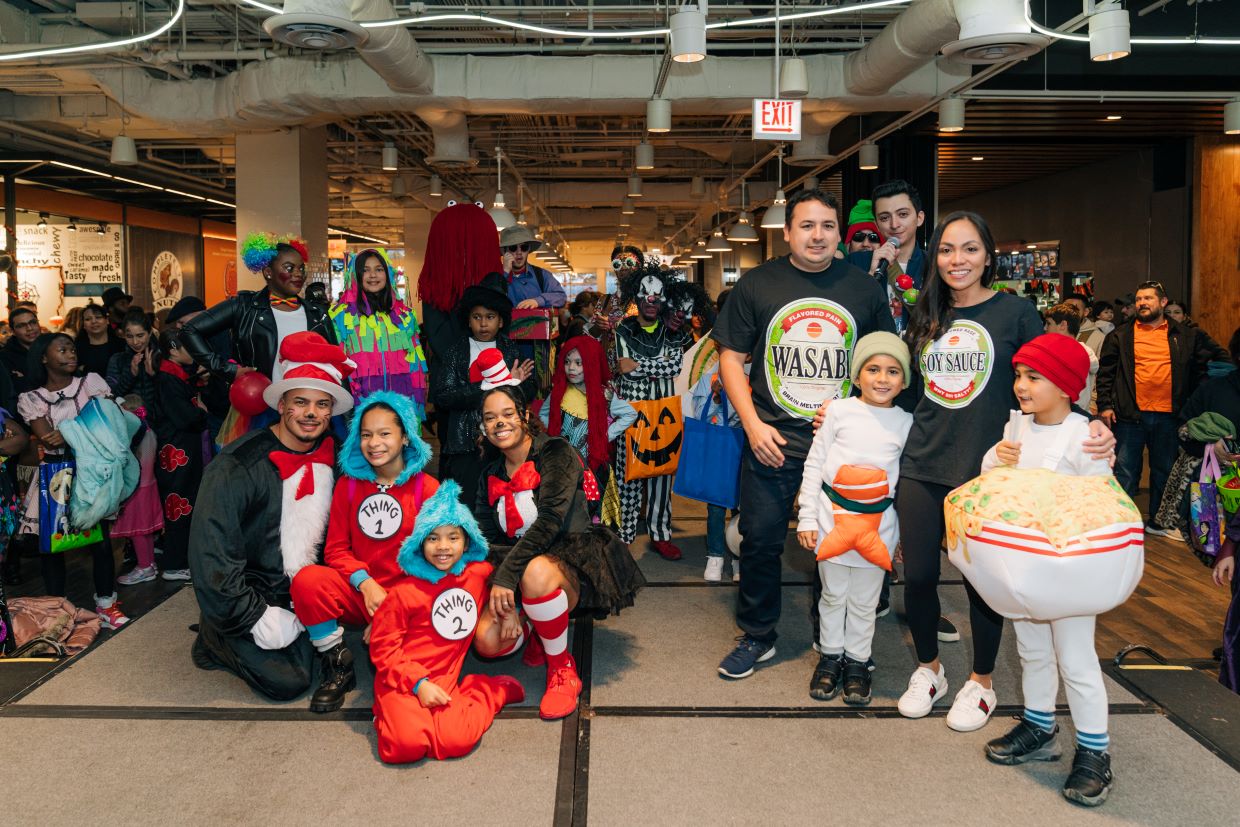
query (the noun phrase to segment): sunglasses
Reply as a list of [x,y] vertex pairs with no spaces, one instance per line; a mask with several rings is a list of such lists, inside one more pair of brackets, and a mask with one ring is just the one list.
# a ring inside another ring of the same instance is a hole
[[858,231],[852,236],[851,241],[856,242],[868,242],[878,244],[882,242],[878,234],[870,231]]
[[1141,283],[1137,287],[1138,290],[1149,289],[1153,289],[1157,291],[1161,294],[1165,293],[1165,289],[1161,283],[1157,281],[1146,281]]
[[519,244],[504,246],[503,251],[507,253],[511,253],[515,252],[519,249],[521,252],[525,252],[527,253],[535,249],[535,245],[531,242],[524,242]]
[[617,271],[624,269],[635,269],[638,265],[638,260],[632,256],[624,256],[612,260],[612,268]]

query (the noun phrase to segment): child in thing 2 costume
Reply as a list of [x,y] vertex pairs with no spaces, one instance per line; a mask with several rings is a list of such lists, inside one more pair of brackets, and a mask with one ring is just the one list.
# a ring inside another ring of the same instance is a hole
[[[431,457],[431,449],[418,435],[419,423],[415,405],[408,397],[389,391],[376,391],[358,404],[337,463],[341,473],[334,490],[324,550],[324,565],[310,565],[301,569],[292,581],[291,594],[296,614],[306,628],[312,645],[324,658],[323,680],[311,700],[311,711],[326,712],[337,710],[356,683],[351,652],[346,648],[339,622],[362,627],[371,621],[372,608],[367,605],[368,580],[388,592],[406,577],[396,560],[402,539],[409,535],[422,505],[440,485],[422,470]],[[363,419],[378,407],[393,412],[403,432],[401,458],[403,465],[392,485],[378,484],[376,468],[367,461],[362,442]]]
[[[524,700],[522,684],[508,676],[467,675],[458,685],[462,664],[476,631],[480,608],[487,600],[493,567],[486,561],[488,547],[472,514],[459,501],[459,486],[449,479],[424,504],[411,534],[401,547],[397,562],[408,577],[391,591],[375,615],[369,650],[376,670],[374,712],[380,758],[386,763],[410,763],[428,756],[441,760],[465,755],[475,747],[503,706]],[[442,529],[449,529],[447,541],[437,536]]]

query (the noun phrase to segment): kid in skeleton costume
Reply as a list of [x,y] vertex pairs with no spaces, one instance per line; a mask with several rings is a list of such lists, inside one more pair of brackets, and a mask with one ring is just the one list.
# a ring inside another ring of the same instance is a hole
[[[673,330],[666,320],[668,287],[675,277],[652,262],[633,271],[622,283],[622,300],[626,307],[629,301],[637,302],[638,314],[624,319],[616,328],[617,394],[628,402],[653,402],[673,398],[663,409],[679,412],[680,402],[675,393],[674,383],[681,370],[683,353],[692,342],[692,336],[682,317],[678,328]],[[646,500],[648,529],[654,549],[667,560],[679,559],[682,553],[671,541],[670,495],[675,467],[670,456],[679,446],[679,437],[659,451],[667,451],[668,456],[637,445],[630,429],[617,446],[615,464],[621,504],[620,541],[630,544],[635,538],[644,489]],[[626,469],[631,454],[655,465],[666,465],[667,473],[645,479],[627,480]],[[639,403],[638,425],[656,426],[664,422],[651,422]]]
[[507,676],[468,675],[458,683],[463,660],[474,637],[493,567],[485,561],[488,547],[472,514],[459,501],[460,491],[454,481],[445,481],[436,494],[426,501],[408,539],[402,544],[397,560],[405,578],[391,592],[375,614],[370,649],[376,672],[374,712],[380,758],[387,763],[410,763],[428,756],[437,759],[460,757],[473,750],[503,706],[524,700],[522,684]]

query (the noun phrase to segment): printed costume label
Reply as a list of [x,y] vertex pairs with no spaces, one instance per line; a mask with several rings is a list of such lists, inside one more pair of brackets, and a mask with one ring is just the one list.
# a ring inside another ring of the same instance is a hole
[[825,400],[847,397],[851,390],[849,367],[857,330],[854,318],[842,305],[823,298],[809,298],[791,302],[775,313],[767,331],[765,369],[772,399],[792,416],[810,419]]
[[442,637],[449,640],[460,640],[472,634],[476,625],[478,613],[477,605],[473,597],[462,588],[451,588],[437,596],[432,606],[431,617],[435,631]]
[[357,519],[359,527],[364,534],[371,539],[382,540],[390,538],[397,534],[403,522],[403,510],[399,501],[388,493],[380,492],[371,495],[364,499],[358,508]]
[[953,323],[945,333],[922,349],[919,360],[924,382],[924,396],[942,406],[949,408],[967,407],[986,386],[990,378],[994,351],[993,341],[984,327],[972,321],[960,320]]

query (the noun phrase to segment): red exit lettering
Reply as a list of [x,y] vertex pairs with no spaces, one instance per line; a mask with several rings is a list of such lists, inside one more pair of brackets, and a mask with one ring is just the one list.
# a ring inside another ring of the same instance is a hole
[[761,117],[762,128],[766,130],[783,131],[791,131],[791,114],[793,110],[794,102],[788,101],[769,100],[762,102]]

